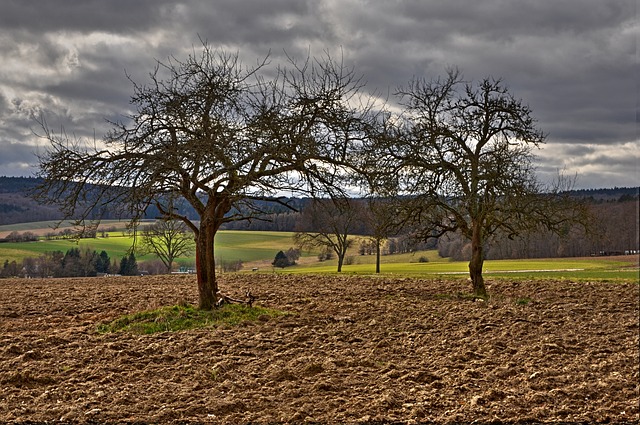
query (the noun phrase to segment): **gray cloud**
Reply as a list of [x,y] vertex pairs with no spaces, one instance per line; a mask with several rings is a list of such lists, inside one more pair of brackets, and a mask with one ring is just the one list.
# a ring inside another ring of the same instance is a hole
[[137,0],[133,2],[128,0],[110,0],[106,1],[98,0],[60,0],[56,1],[38,0],[27,2],[20,0],[3,0],[2,8],[3,12],[0,16],[0,28],[10,31],[23,30],[33,34],[62,31],[77,31],[85,33],[100,31],[120,33],[140,33],[156,27],[168,18],[168,10],[174,2],[167,0]]
[[458,66],[469,81],[489,76],[502,77],[514,95],[529,104],[548,138],[539,154],[540,174],[545,180],[559,169],[579,173],[578,187],[633,186],[638,182],[639,143],[635,123],[638,97],[636,44],[639,30],[634,0],[557,0],[549,3],[536,0],[480,0],[400,0],[395,2],[376,0],[185,0],[181,1],[157,0],[70,0],[44,1],[4,0],[0,17],[0,124],[0,175],[29,175],[35,146],[43,142],[33,137],[34,117],[44,113],[50,125],[61,127],[83,138],[106,131],[105,119],[116,119],[127,112],[132,88],[125,72],[138,82],[145,82],[157,59],[186,56],[203,38],[215,47],[239,52],[248,65],[269,53],[274,64],[284,59],[284,51],[299,57],[322,54],[326,50],[334,56],[341,55],[363,75],[371,91],[392,92],[415,76],[430,78],[443,74],[448,66]]
[[0,157],[0,169],[9,170],[0,175],[15,176],[21,176],[32,175],[32,168],[37,165],[37,155],[41,147],[19,143],[11,143],[7,145],[3,145],[2,155]]

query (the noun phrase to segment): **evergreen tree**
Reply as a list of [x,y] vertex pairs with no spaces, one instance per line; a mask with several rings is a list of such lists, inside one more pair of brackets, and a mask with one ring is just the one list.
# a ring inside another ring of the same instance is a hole
[[110,258],[107,252],[103,250],[104,251],[101,251],[96,260],[96,263],[95,268],[97,273],[109,273],[110,265]]
[[131,276],[138,275],[139,273],[136,259],[134,254],[130,253],[128,256],[124,256],[121,261],[119,274],[126,276]]
[[283,268],[287,267],[291,265],[290,261],[286,254],[283,251],[279,251],[276,255],[274,260],[272,263],[273,266]]
[[79,248],[70,248],[65,254],[62,260],[62,273],[61,273],[63,277],[78,277],[84,275],[80,261],[81,255]]

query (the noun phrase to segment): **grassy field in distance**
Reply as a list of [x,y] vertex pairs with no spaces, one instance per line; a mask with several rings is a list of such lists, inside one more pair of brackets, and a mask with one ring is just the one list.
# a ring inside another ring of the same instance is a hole
[[[600,257],[506,260],[485,260],[484,275],[486,279],[560,279],[628,281],[639,281],[638,261],[637,256],[626,256],[619,258]],[[436,250],[395,256],[383,256],[381,263],[381,274],[389,274],[398,276],[419,277],[468,278],[468,263],[464,261],[454,261],[438,257]],[[277,269],[281,273],[336,273],[337,260],[309,263],[285,269]],[[359,256],[353,258],[353,264],[343,265],[343,273],[368,275],[375,274],[375,256]],[[427,257],[428,262],[418,262],[422,256]]]
[[[216,238],[215,253],[216,257],[224,261],[242,260],[243,262],[264,261],[272,261],[279,250],[286,250],[293,246],[292,233],[284,232],[227,231],[220,231]],[[26,257],[35,257],[47,252],[58,250],[64,252],[72,248],[78,247],[82,250],[88,248],[99,252],[103,250],[107,252],[111,258],[121,259],[131,246],[134,239],[130,236],[123,236],[122,231],[109,233],[107,238],[98,237],[94,238],[82,239],[77,242],[72,240],[42,240],[34,242],[14,242],[0,243],[0,262],[9,261],[20,261]],[[195,264],[195,256],[178,258],[177,262],[181,264]],[[151,254],[137,256],[138,260],[144,260],[156,258]]]
[[[635,257],[636,268],[628,267],[633,258],[623,260],[604,257],[509,260],[486,260],[485,265],[485,275],[487,279],[499,278],[536,279],[546,278],[555,279],[559,278],[638,281],[637,256]],[[285,251],[293,246],[292,233],[286,232],[238,231],[220,231],[216,237],[215,256],[222,261],[243,260],[246,272],[257,266],[261,271],[271,270],[271,263],[279,250]],[[120,259],[128,251],[133,241],[132,237],[123,235],[124,222],[109,221],[102,224],[106,227],[115,226],[119,231],[109,233],[109,237],[103,238],[83,239],[78,242],[66,240],[43,240],[36,242],[0,243],[0,263],[41,255],[45,252],[57,250],[64,252],[73,247],[88,248],[99,252],[105,250],[112,259]],[[436,250],[382,256],[381,274],[410,276],[466,278],[468,273],[467,262],[456,262],[438,256]],[[287,273],[336,273],[337,260],[318,262],[315,257],[316,252],[303,252],[303,257],[297,266],[275,271]],[[358,255],[358,241],[349,252],[350,259],[343,267],[343,274],[375,274],[375,255]],[[54,222],[41,222],[0,227],[0,232],[21,231],[33,231],[44,235]],[[194,255],[186,258],[178,258],[177,263],[183,265],[193,265],[195,261]],[[141,261],[156,258],[149,254],[136,257]]]
[[281,250],[285,251],[294,246],[293,239],[293,233],[289,232],[244,231],[220,231],[216,237],[215,243],[216,257],[226,260],[241,260],[245,262],[265,261],[272,262],[276,254]]

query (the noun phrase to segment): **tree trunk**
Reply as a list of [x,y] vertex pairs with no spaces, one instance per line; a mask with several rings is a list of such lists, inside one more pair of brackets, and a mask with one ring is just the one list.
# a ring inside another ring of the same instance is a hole
[[213,225],[203,220],[198,237],[196,241],[196,268],[199,296],[199,308],[205,310],[210,310],[215,307],[217,300],[217,295],[218,289],[215,270],[214,241],[216,230]]
[[474,223],[471,242],[472,248],[472,255],[469,264],[469,270],[473,288],[473,295],[478,298],[486,299],[488,297],[483,278],[482,271],[484,260],[483,243],[480,225]]
[[348,241],[348,235],[344,234],[342,235],[338,235],[338,241],[335,247],[334,251],[336,252],[338,259],[338,264],[337,271],[338,273],[342,272],[342,268],[347,251],[349,246]]
[[375,273],[379,274],[380,272],[381,252],[381,239],[377,238],[376,238],[376,269]]

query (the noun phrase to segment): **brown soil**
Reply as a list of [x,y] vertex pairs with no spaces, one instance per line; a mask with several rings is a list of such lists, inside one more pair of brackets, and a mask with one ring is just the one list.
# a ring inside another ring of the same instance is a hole
[[259,299],[259,305],[285,310],[293,314],[237,326],[141,336],[124,333],[98,335],[95,325],[133,311],[197,300],[194,276],[36,280],[0,280],[0,421],[127,422],[366,422],[389,421],[450,423],[457,422],[583,422],[637,423],[639,419],[639,285],[630,284],[555,282],[493,282],[490,302],[473,302],[459,294],[468,290],[465,282],[342,276],[304,276],[249,273],[223,276],[221,286],[230,295],[239,297],[249,288]]

